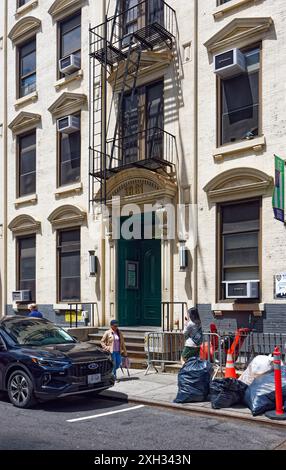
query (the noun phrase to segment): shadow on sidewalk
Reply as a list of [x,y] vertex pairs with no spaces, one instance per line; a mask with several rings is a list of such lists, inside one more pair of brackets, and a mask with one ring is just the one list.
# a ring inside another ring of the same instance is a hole
[[140,380],[140,378],[138,377],[121,377],[119,380],[119,384],[120,382],[124,382],[133,381]]

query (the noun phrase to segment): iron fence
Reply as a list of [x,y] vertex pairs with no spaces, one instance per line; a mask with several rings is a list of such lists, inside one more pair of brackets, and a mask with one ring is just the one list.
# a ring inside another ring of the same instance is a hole
[[[96,302],[86,302],[82,303],[78,302],[68,303],[69,309],[67,312],[67,315],[69,319],[69,326],[71,329],[74,325],[77,328],[83,326],[87,326],[87,323],[90,323],[91,326],[93,326],[95,322],[95,316],[97,304]],[[83,317],[84,311],[85,313]]]
[[[185,318],[187,315],[188,308],[186,302],[181,302],[173,301],[175,302],[167,301],[162,301],[161,305],[162,327],[163,331],[170,332],[178,332],[176,333],[182,332],[184,328]],[[175,318],[175,315],[178,319],[175,331],[175,325],[171,320],[171,313]]]

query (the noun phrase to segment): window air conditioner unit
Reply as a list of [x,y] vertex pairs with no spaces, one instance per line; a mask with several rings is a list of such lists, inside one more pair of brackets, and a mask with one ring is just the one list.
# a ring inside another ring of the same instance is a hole
[[81,66],[81,61],[80,57],[79,57],[74,54],[70,54],[70,55],[64,58],[59,60],[59,68],[61,73],[69,75],[76,71],[80,70]]
[[225,287],[225,294],[227,299],[255,299],[259,298],[259,283],[258,279],[253,281],[224,281]]
[[13,291],[12,294],[12,298],[13,302],[30,302],[31,300],[31,291],[29,290],[19,290],[17,291]]
[[246,63],[244,54],[237,48],[230,50],[225,52],[214,56],[214,72],[219,76],[224,79],[231,78],[241,74],[246,71]]
[[69,115],[64,117],[57,120],[57,128],[58,132],[62,133],[69,134],[76,132],[80,130],[80,120],[78,116]]

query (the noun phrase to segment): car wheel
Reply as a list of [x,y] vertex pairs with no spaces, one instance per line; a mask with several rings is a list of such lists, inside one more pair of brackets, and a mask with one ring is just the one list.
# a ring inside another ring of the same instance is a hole
[[15,370],[9,378],[8,383],[7,389],[9,398],[12,404],[17,407],[22,408],[27,408],[31,406],[35,403],[33,392],[33,384],[28,374],[21,370]]

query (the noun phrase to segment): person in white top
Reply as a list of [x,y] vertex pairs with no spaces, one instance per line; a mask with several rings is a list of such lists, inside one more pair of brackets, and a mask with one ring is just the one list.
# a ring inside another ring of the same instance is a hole
[[199,356],[200,352],[200,347],[203,341],[203,336],[200,318],[198,312],[196,308],[192,308],[188,310],[188,315],[185,319],[184,331],[183,331],[185,339],[185,343],[184,348],[182,352],[181,359],[182,363],[187,362],[191,357]]

